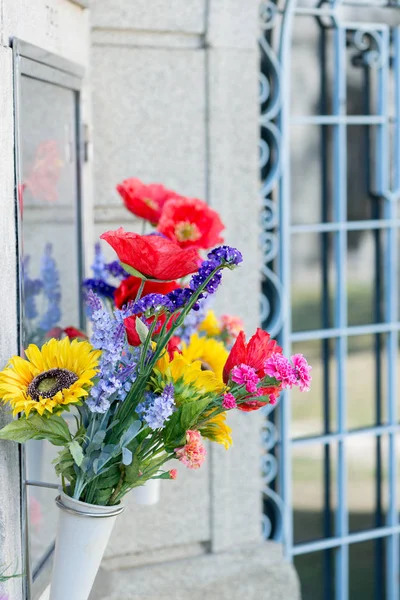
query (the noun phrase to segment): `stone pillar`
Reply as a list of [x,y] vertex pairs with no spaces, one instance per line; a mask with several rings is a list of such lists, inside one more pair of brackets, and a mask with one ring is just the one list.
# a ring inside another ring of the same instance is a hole
[[[246,261],[241,269],[227,274],[216,305],[218,311],[241,315],[250,334],[259,325],[258,172],[258,97],[257,0],[151,0],[92,0],[92,58],[95,225],[97,235],[106,229],[121,226],[134,231],[140,225],[122,206],[114,185],[125,178],[135,176],[147,182],[161,182],[181,193],[205,199],[220,213],[227,227],[226,241],[242,250]],[[279,544],[261,541],[260,415],[237,414],[231,417],[235,446],[228,452],[218,445],[210,446],[207,464],[196,473],[180,468],[178,481],[162,481],[161,502],[155,507],[137,506],[131,496],[126,498],[127,510],[117,523],[91,600],[151,599],[178,600],[188,597],[208,600],[253,598],[296,600],[299,596],[297,579],[292,567],[285,562]]]

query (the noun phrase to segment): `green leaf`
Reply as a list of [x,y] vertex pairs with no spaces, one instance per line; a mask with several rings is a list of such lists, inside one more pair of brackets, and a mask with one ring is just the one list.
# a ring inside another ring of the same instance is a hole
[[141,343],[145,343],[146,340],[149,334],[149,329],[143,322],[139,317],[136,317],[135,324],[137,333],[141,342]]
[[123,435],[121,437],[119,442],[119,446],[122,447],[128,446],[129,443],[136,437],[139,432],[141,428],[142,424],[140,420],[135,420],[130,426],[127,431],[125,431]]
[[139,278],[142,279],[146,280],[147,278],[141,273],[137,270],[131,266],[125,263],[121,262],[121,266],[130,274]]
[[83,451],[82,448],[76,440],[73,440],[68,446],[70,451],[77,466],[80,467],[82,464],[84,457]]
[[171,451],[185,443],[185,434],[187,430],[193,428],[197,423],[199,417],[209,404],[211,400],[207,397],[199,400],[183,404],[166,422],[163,434],[166,450]]
[[38,415],[33,415],[28,418],[22,418],[12,422],[5,426],[0,432],[0,439],[12,440],[20,443],[24,443],[31,439],[41,440],[46,439],[54,445],[59,446],[68,445],[71,440],[71,434],[64,419],[55,415],[49,417],[45,417]]
[[210,398],[207,397],[193,402],[188,402],[182,405],[181,422],[182,428],[186,430],[189,429],[195,425],[200,415],[207,407],[210,403]]

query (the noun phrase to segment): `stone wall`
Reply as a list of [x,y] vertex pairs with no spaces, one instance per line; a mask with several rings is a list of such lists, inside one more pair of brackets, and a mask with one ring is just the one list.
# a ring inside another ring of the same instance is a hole
[[[92,32],[92,57],[95,229],[96,236],[106,229],[122,226],[135,231],[139,225],[122,206],[114,185],[125,178],[136,176],[147,182],[161,182],[181,193],[204,199],[221,214],[226,226],[226,241],[242,250],[246,258],[242,270],[227,274],[215,309],[240,315],[250,333],[259,325],[258,170],[258,0],[173,0],[167,3],[160,0],[94,0],[91,6]],[[237,569],[243,569],[249,598],[296,598],[298,594],[296,577],[288,566],[283,567],[287,584],[275,595],[269,595],[267,579],[259,572],[270,562],[273,553],[278,564],[283,564],[278,550],[274,555],[275,544],[263,544],[260,535],[261,501],[259,468],[260,448],[259,444],[260,416],[240,414],[231,419],[235,445],[228,453],[221,447],[210,447],[206,466],[195,474],[180,467],[178,481],[162,482],[161,502],[153,507],[140,507],[128,496],[126,511],[117,524],[92,598],[181,598],[172,584],[177,576],[183,589],[210,598],[223,598],[222,592],[211,592],[220,568],[224,591],[234,598],[245,597],[229,574],[231,561],[238,561]],[[193,577],[198,565],[204,577]],[[241,555],[240,548],[247,548],[247,554]],[[258,557],[250,572],[248,566]]]

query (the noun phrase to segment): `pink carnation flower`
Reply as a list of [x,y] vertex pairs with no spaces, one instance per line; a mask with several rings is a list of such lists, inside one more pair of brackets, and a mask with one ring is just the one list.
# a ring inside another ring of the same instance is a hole
[[177,469],[171,469],[169,472],[170,478],[174,480],[176,480],[177,479],[178,473]]
[[260,378],[258,377],[254,368],[242,363],[242,364],[233,367],[231,374],[232,381],[241,385],[246,385],[246,391],[250,393],[255,393],[257,390],[257,385],[260,381]]
[[[265,374],[276,379],[281,382],[283,388],[291,389],[294,386],[298,386],[302,392],[305,391],[309,391],[310,387],[311,377],[309,373],[311,368],[302,354],[296,354],[291,357],[291,361],[281,354],[274,353],[265,361],[264,366]],[[269,402],[273,403],[271,397]]]
[[186,433],[186,445],[175,449],[176,456],[184,465],[191,469],[199,469],[205,460],[206,453],[206,449],[202,443],[201,435],[198,431],[188,430]]
[[223,407],[224,408],[228,410],[236,408],[237,405],[235,397],[230,393],[229,393],[224,394],[222,405]]
[[291,357],[294,366],[294,370],[296,374],[297,384],[302,392],[310,390],[310,384],[312,379],[310,373],[312,367],[308,364],[306,358],[301,354],[296,354]]
[[274,353],[265,361],[264,366],[265,374],[276,379],[282,383],[282,387],[290,389],[297,383],[297,378],[295,370],[289,360],[283,355],[279,353]]

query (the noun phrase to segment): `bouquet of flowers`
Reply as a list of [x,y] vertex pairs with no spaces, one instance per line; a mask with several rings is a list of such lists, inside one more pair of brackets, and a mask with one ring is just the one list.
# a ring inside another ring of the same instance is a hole
[[[230,430],[226,424],[226,412],[236,408],[243,411],[255,410],[269,402],[275,402],[282,386],[299,385],[302,390],[309,386],[309,368],[303,356],[295,356],[292,363],[284,357],[277,343],[264,331],[258,330],[246,345],[244,331],[240,332],[220,373],[206,368],[200,360],[195,360],[189,346],[176,353],[171,341],[190,313],[198,308],[203,299],[216,291],[221,282],[223,269],[235,269],[243,261],[240,252],[226,245],[212,250],[200,265],[197,251],[185,249],[159,236],[144,236],[119,230],[106,232],[102,237],[115,249],[124,268],[142,278],[142,289],[148,280],[159,282],[192,274],[188,287],[176,288],[166,294],[150,293],[110,313],[92,291],[87,294],[93,322],[92,342],[53,338],[40,348],[32,344],[25,350],[26,358],[15,356],[0,374],[0,396],[20,418],[0,430],[0,438],[24,442],[30,439],[45,439],[62,448],[55,465],[56,471],[62,478],[64,488],[73,497],[91,504],[116,505],[130,489],[152,478],[176,478],[176,470],[163,471],[163,465],[172,459],[177,459],[190,468],[197,470],[205,460],[204,437],[228,447],[231,443]],[[76,428],[72,432],[62,414],[72,406],[76,408]]]
[[[237,249],[224,245],[213,248],[202,261],[196,247],[179,245],[176,241],[157,234],[143,235],[127,232],[121,228],[101,236],[115,251],[119,260],[114,266],[140,281],[134,297],[119,307],[105,305],[92,288],[86,293],[93,329],[90,341],[52,338],[40,348],[31,343],[25,351],[25,358],[14,356],[0,374],[0,399],[11,407],[17,418],[0,430],[0,438],[23,443],[31,439],[44,439],[61,448],[54,466],[62,482],[62,493],[58,503],[69,514],[74,511],[80,515],[87,510],[91,518],[104,508],[103,516],[116,517],[122,499],[129,491],[151,479],[177,479],[177,470],[166,464],[175,459],[190,469],[199,469],[207,457],[205,439],[222,444],[226,449],[232,444],[231,431],[226,422],[227,411],[236,410],[251,412],[276,401],[281,389],[296,386],[307,391],[310,383],[310,368],[302,355],[295,355],[289,360],[268,333],[260,329],[247,341],[243,330],[237,332],[231,322],[223,326],[209,313],[199,326],[219,339],[206,339],[208,343],[222,345],[224,354],[203,347],[200,336],[176,343],[177,334],[221,284],[223,271],[236,269],[242,262],[242,255]],[[79,530],[59,528],[56,549],[55,572],[66,561],[59,538],[70,539],[68,561],[94,560],[93,555],[82,558],[77,549],[77,539],[85,530],[80,519]],[[67,598],[86,599],[95,575],[73,590],[69,581]],[[53,579],[51,600],[61,600],[64,582],[57,584]],[[110,528],[102,543],[95,543],[100,554],[94,569],[95,574],[110,533]],[[76,424],[72,427],[63,415],[73,408]],[[236,338],[229,352],[222,343],[230,344]],[[177,281],[188,281],[178,286]]]

